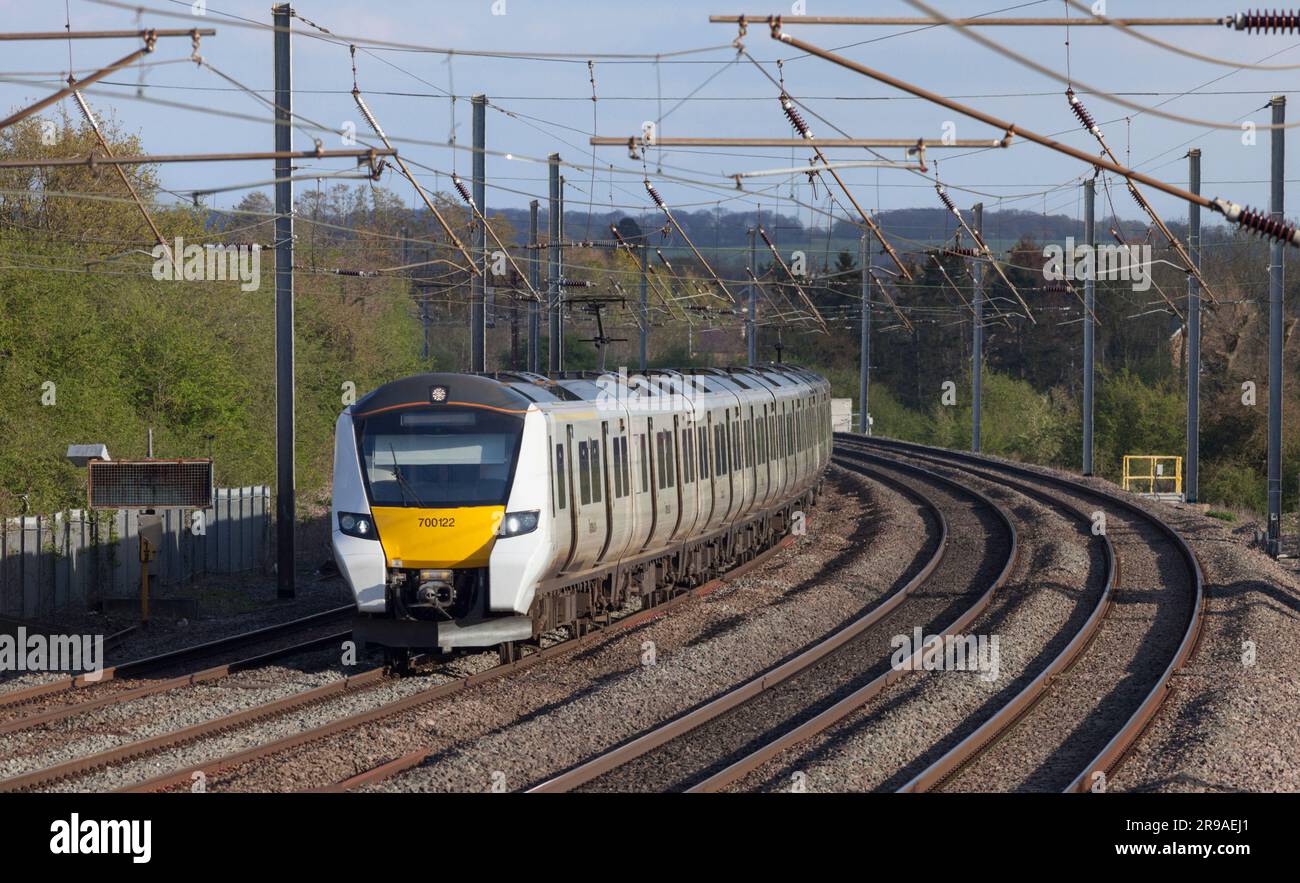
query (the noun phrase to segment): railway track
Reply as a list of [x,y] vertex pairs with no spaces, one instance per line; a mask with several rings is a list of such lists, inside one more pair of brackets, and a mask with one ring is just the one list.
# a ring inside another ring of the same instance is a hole
[[[350,628],[339,630],[339,625],[350,619],[354,609],[351,604],[263,628],[159,654],[104,669],[101,677],[92,681],[82,674],[0,695],[0,736],[51,723],[99,708],[223,678],[235,672],[255,668],[283,658],[338,646],[350,636]],[[261,647],[257,652],[200,668],[193,668],[194,662],[229,656],[233,652]],[[282,642],[306,634],[312,637],[286,643]]]
[[[845,717],[906,672],[889,664],[891,635],[910,634],[914,625],[945,633],[959,631],[984,609],[1013,568],[1018,548],[1016,529],[1009,515],[988,497],[953,480],[920,467],[877,459],[871,467],[842,457],[835,460],[842,467],[924,496],[941,518],[940,544],[931,563],[885,602],[791,660],[689,712],[528,789],[533,792],[588,790],[718,790],[746,775],[782,751]],[[947,554],[957,544],[957,554]]]
[[[908,780],[899,791],[980,788],[982,763],[996,770],[1019,753],[1014,740],[1049,736],[1062,705],[1086,704],[1097,683],[1071,677],[1090,657],[1114,651],[1099,644],[1099,635],[1123,630],[1112,617],[1134,587],[1123,582],[1126,571],[1150,573],[1140,556],[1180,562],[1185,580],[1186,611],[1173,611],[1181,627],[1153,675],[1128,679],[1100,720],[1071,735],[1077,744],[1094,745],[1061,790],[1100,790],[1158,710],[1179,668],[1193,652],[1199,630],[1202,581],[1199,564],[1182,538],[1159,518],[1113,493],[1048,473],[976,456],[877,439],[837,437],[836,464],[894,487],[923,505],[933,526],[929,558],[905,583],[855,620],[778,665],[682,715],[527,789],[535,792],[578,790],[722,790],[760,769],[782,753],[843,721],[904,675],[907,669],[888,665],[888,638],[921,624],[926,634],[959,634],[986,611],[995,592],[1007,581],[1019,550],[1015,521],[1003,506],[967,483],[971,477],[1027,496],[1056,497],[1059,506],[1087,522],[1089,505],[1101,504],[1112,529],[1097,538],[1105,550],[1105,586],[1079,631],[1009,700],[994,710],[971,732]],[[70,716],[78,712],[211,679],[344,638],[344,632],[135,687],[132,679],[290,633],[306,624],[324,628],[351,607],[107,669],[103,681],[126,688],[100,694],[81,676],[0,696],[0,714],[75,694],[85,701],[0,720],[0,735]],[[785,541],[712,583],[538,652],[252,748],[153,777],[122,790],[159,791],[189,785],[193,774],[229,770],[408,711],[573,650],[615,631],[636,626],[691,598],[711,591],[759,565],[785,545]],[[0,791],[34,790],[378,685],[385,675],[378,667],[335,682],[190,726],[0,781]],[[433,750],[421,748],[317,790],[346,790],[384,779],[425,762]]]
[[[1107,516],[1107,531],[1101,535],[1109,565],[1104,589],[1086,622],[1065,647],[1014,696],[961,741],[906,782],[899,791],[918,791],[959,787],[974,779],[1009,789],[1008,773],[1027,759],[1039,757],[1014,740],[1072,742],[1065,754],[1086,753],[1087,762],[1065,767],[1058,758],[1021,773],[1022,781],[1073,792],[1105,789],[1106,782],[1152,720],[1174,684],[1177,673],[1193,653],[1201,626],[1203,577],[1199,562],[1180,534],[1160,518],[1119,495],[1049,473],[960,452],[946,451],[890,440],[837,436],[836,443],[850,450],[883,450],[1033,493],[1045,487],[1101,505]],[[1153,617],[1147,628],[1114,619],[1113,612],[1123,603],[1128,611],[1161,587],[1171,594],[1159,600],[1164,612]],[[1098,701],[1099,679],[1091,674],[1074,679],[1073,672],[1089,666],[1106,672],[1105,660],[1131,659],[1136,663],[1108,666],[1118,677]],[[1076,510],[1079,517],[1090,521],[1088,510]],[[1123,543],[1111,539],[1120,533],[1126,534]],[[1147,585],[1158,574],[1160,586]]]
[[[516,659],[470,675],[442,683],[408,696],[231,754],[171,771],[120,789],[129,792],[154,792],[189,786],[195,773],[211,776],[352,730],[438,701],[470,688],[511,675],[537,664],[578,650],[619,632],[645,624],[693,598],[709,594],[764,563],[789,545],[788,537],[754,558],[736,567],[720,578],[675,596],[660,604],[616,619],[606,625]],[[191,741],[230,728],[216,721],[184,736],[184,741]],[[398,757],[384,765],[396,771],[417,764],[423,757]],[[322,695],[277,709],[274,713],[280,713],[331,697]],[[58,779],[47,777],[21,782],[23,788],[37,787]],[[358,676],[367,679],[359,687],[372,686],[383,673],[368,672]],[[265,718],[266,714],[251,714],[259,709],[249,709],[250,720]],[[13,780],[0,781],[1,792]],[[169,734],[166,738],[174,745],[177,734]]]

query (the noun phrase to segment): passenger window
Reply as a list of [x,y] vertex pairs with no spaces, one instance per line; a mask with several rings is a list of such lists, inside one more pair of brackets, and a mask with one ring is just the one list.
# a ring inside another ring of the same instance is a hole
[[708,479],[710,475],[709,462],[709,449],[707,431],[706,427],[700,427],[698,431],[699,445],[699,467],[701,479]]
[[578,444],[579,461],[580,494],[581,504],[586,505],[591,502],[591,485],[588,443],[584,441]]
[[590,443],[591,451],[592,483],[592,498],[594,502],[601,502],[602,498],[603,478],[604,478],[601,466],[601,461],[600,446],[599,442],[592,440]]
[[658,431],[656,435],[657,473],[657,480],[658,488],[662,490],[665,486],[665,465],[664,442],[664,435],[663,431]]
[[672,487],[676,485],[675,453],[674,434],[670,431],[665,431],[665,446],[667,463],[666,476],[666,480],[667,486]]
[[557,509],[562,510],[566,507],[566,482],[567,477],[564,465],[564,444],[556,444],[554,485]]

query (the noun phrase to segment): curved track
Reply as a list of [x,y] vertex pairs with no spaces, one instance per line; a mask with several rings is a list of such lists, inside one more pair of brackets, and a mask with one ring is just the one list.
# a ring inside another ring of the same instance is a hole
[[[762,564],[790,543],[786,539],[715,580],[675,596],[663,603],[616,619],[609,625],[586,632],[578,637],[562,641],[539,651],[477,673],[440,684],[397,700],[308,729],[293,735],[255,746],[246,750],[169,772],[123,789],[135,792],[161,791],[188,785],[194,773],[201,772],[208,776],[266,758],[432,703],[470,688],[517,672],[537,664],[577,650],[617,632],[641,625],[666,613],[676,606],[714,591]],[[424,754],[396,758],[383,766],[389,774],[419,763]]]
[[[1015,528],[1008,514],[987,497],[948,478],[915,466],[878,461],[870,468],[855,460],[836,458],[837,465],[903,489],[914,498],[920,496],[937,516],[938,540],[934,554],[917,575],[867,614],[785,663],[699,707],[530,789],[534,792],[566,791],[585,786],[592,790],[716,790],[744,776],[782,750],[831,725],[903,675],[908,669],[889,665],[890,637],[924,624],[947,631],[959,630],[982,610],[1013,569],[1018,547]],[[953,555],[947,554],[955,536],[970,544],[978,530],[983,538]]]
[[[1108,516],[1108,531],[1115,532],[1116,523],[1126,534],[1123,543],[1112,542],[1110,533],[1101,534],[1110,567],[1103,594],[1084,625],[1064,649],[1021,690],[973,732],[901,787],[902,792],[963,785],[963,778],[979,779],[978,765],[996,752],[1014,753],[1005,743],[1012,730],[1061,739],[1059,710],[1066,704],[1089,716],[1067,736],[1081,746],[1092,745],[1091,759],[1062,783],[1065,791],[1105,790],[1107,780],[1159,709],[1179,670],[1193,652],[1201,626],[1203,576],[1198,560],[1181,536],[1161,518],[1120,495],[1050,473],[974,455],[889,440],[837,435],[836,443],[846,450],[885,452],[953,469],[1029,493],[1045,486],[1078,499],[1100,503]],[[1087,678],[1072,681],[1073,668],[1087,665],[1090,655],[1112,652],[1125,640],[1131,653],[1144,660],[1145,668],[1134,667],[1098,697],[1099,683]],[[1154,587],[1130,585],[1157,570],[1171,595],[1160,599],[1168,615],[1153,617],[1146,630],[1113,621],[1113,613],[1122,603],[1140,604],[1139,593]],[[1098,647],[1098,636],[1104,632],[1120,638],[1105,648]],[[1123,576],[1131,572],[1143,575],[1132,581]],[[1089,518],[1089,513],[1081,508],[1080,517]]]
[[[98,678],[80,675],[0,695],[0,736],[54,722],[100,708],[219,679],[284,658],[338,646],[351,635],[350,627],[339,632],[338,626],[350,619],[354,608],[350,605],[296,619],[106,668]],[[212,666],[194,669],[193,662],[223,658],[228,660]],[[254,654],[229,659],[233,651],[261,647]],[[306,634],[310,638],[283,643]]]

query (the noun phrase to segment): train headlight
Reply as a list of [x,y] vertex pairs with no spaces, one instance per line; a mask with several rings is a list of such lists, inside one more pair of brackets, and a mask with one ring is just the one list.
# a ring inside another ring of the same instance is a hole
[[372,519],[369,515],[341,512],[338,518],[340,531],[347,535],[364,539],[378,539]]
[[540,510],[531,510],[511,513],[506,513],[499,529],[498,536],[504,538],[530,533],[538,527]]

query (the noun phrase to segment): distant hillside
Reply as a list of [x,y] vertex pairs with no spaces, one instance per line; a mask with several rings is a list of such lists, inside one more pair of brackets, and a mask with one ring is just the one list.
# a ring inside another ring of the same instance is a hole
[[[984,215],[984,232],[989,240],[1016,241],[1028,236],[1039,242],[1065,239],[1068,235],[1082,239],[1083,223],[1063,214],[1046,215],[1024,210],[986,211]],[[748,247],[747,230],[756,220],[753,213],[676,210],[674,215],[698,247],[706,251],[715,248],[735,249]],[[948,210],[938,207],[901,209],[882,212],[877,218],[885,232],[905,241],[910,240],[931,243],[951,238],[957,227],[956,221]],[[778,244],[807,246],[816,250],[825,246],[828,230],[824,227],[807,227],[796,216],[764,212],[760,222]],[[566,211],[565,230],[569,239],[608,239],[610,225],[627,216],[624,212],[594,212],[589,219],[586,212]],[[511,221],[521,243],[528,228],[529,214],[525,209],[502,209],[498,213]],[[839,219],[829,232],[831,241],[855,241],[861,233],[858,226]],[[645,212],[633,218],[644,229],[657,229],[666,223],[661,213]],[[1133,220],[1121,220],[1118,227],[1126,235],[1143,235],[1147,224]],[[1099,220],[1099,236],[1105,235],[1112,220]],[[675,234],[667,243],[671,246],[685,246]],[[542,235],[547,230],[544,211],[540,221]]]

